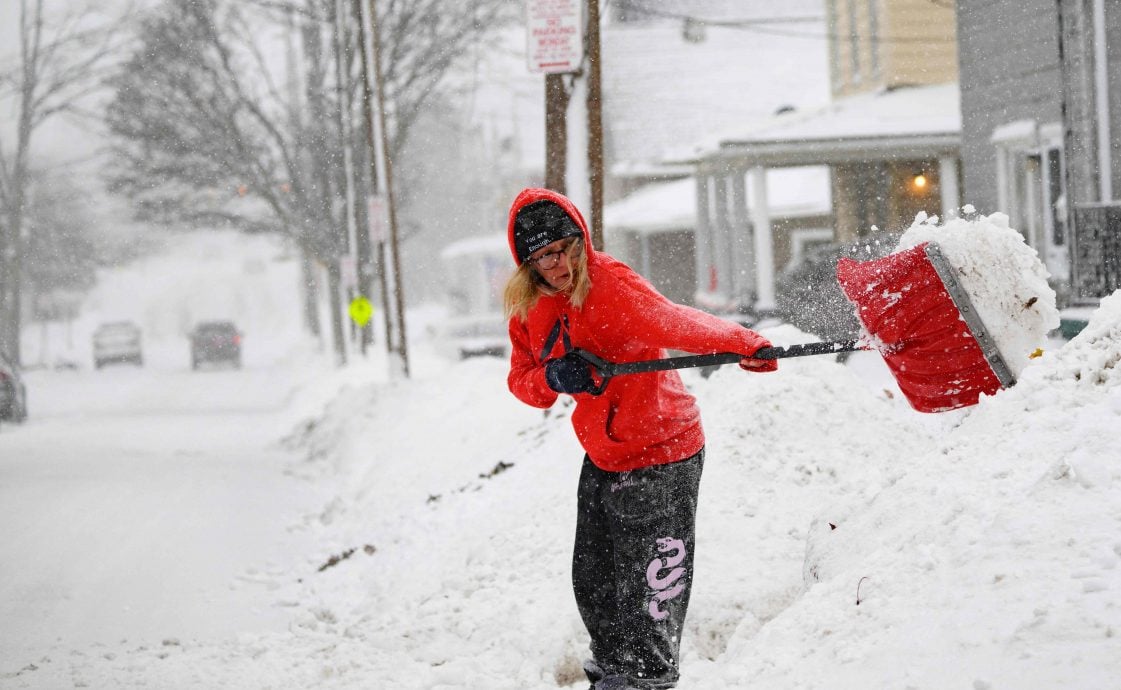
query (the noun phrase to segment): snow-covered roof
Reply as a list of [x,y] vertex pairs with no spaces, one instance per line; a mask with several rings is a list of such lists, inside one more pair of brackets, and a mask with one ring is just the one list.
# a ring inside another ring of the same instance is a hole
[[[654,183],[644,186],[626,197],[606,206],[604,213],[605,227],[614,230],[624,229],[647,234],[696,227],[696,181],[693,177],[669,182]],[[776,218],[790,218],[829,214],[831,210],[831,192],[828,168],[819,167],[775,168],[767,171],[767,188],[771,217]]]
[[816,156],[816,162],[824,163],[847,154],[866,157],[869,150],[880,151],[894,149],[907,156],[907,149],[958,147],[961,129],[960,94],[957,82],[943,84],[900,88],[839,99],[825,106],[792,111],[723,131],[690,147],[679,149],[668,157],[675,161],[694,161],[725,153],[745,153],[763,162],[780,163],[784,155],[789,163],[804,164],[811,162],[804,155]]
[[[645,165],[661,162],[667,151],[685,142],[695,141],[709,133],[765,117],[784,106],[810,107],[829,101],[828,67],[823,23],[796,24],[798,30],[816,38],[749,31],[711,25],[705,27],[703,40],[694,44],[685,40],[680,22],[633,26],[623,24],[606,27],[603,34],[603,59],[605,147],[613,175],[641,175]],[[768,3],[724,3],[730,12],[747,19],[754,15],[773,16],[780,12]],[[797,14],[824,16],[820,3],[800,3]],[[707,16],[718,2],[704,8]]]
[[668,182],[651,183],[623,198],[606,206],[604,210],[604,225],[610,230],[637,230],[653,233],[696,227],[696,181],[692,177]]

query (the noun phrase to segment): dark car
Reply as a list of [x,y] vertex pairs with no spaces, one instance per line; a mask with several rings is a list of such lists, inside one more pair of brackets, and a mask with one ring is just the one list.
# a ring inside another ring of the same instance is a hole
[[23,382],[19,368],[2,354],[0,354],[0,421],[23,422],[27,416],[27,405],[26,388]]
[[231,321],[208,321],[199,323],[190,334],[191,352],[191,363],[192,369],[197,369],[202,363],[215,362],[226,362],[231,364],[236,368],[241,368],[241,341],[242,335]]
[[104,364],[124,362],[132,363],[141,367],[143,363],[141,340],[141,330],[136,324],[130,321],[119,321],[100,324],[93,334],[93,357],[95,368],[100,369]]

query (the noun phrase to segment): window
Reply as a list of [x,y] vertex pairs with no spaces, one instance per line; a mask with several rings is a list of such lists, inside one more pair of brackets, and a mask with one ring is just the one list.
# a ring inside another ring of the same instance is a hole
[[1070,278],[1069,253],[1066,240],[1066,204],[1061,124],[1055,123],[1039,126],[1033,120],[1023,120],[1002,125],[994,130],[992,141],[996,148],[998,210],[1008,213],[1011,226],[1023,234],[1027,243],[1038,251],[1051,275],[1064,282]]
[[790,271],[805,259],[807,252],[819,246],[826,246],[835,240],[832,228],[799,228],[790,231],[790,256],[783,270]]

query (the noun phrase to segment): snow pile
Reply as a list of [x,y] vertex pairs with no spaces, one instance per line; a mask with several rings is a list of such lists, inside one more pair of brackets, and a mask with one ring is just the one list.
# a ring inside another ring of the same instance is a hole
[[[1098,687],[1121,648],[1114,637],[1121,618],[1108,595],[1121,586],[1116,516],[1121,508],[1118,454],[1098,431],[1115,423],[1121,404],[1112,363],[1121,360],[1121,298],[1106,302],[1085,335],[1026,371],[1019,385],[955,416],[937,434],[888,391],[871,389],[827,357],[783,361],[778,375],[748,375],[726,366],[706,381],[686,371],[704,412],[709,444],[698,524],[697,581],[683,645],[684,683],[691,687]],[[518,406],[501,388],[506,366],[498,361],[456,365],[438,380],[353,394],[356,408],[395,412],[398,424],[363,430],[338,455],[345,488],[330,511],[331,550],[377,545],[375,554],[355,556],[283,596],[302,603],[290,639],[256,641],[254,650],[295,647],[299,653],[265,652],[289,677],[325,681],[332,687],[358,687],[372,677],[392,687],[580,688],[586,638],[572,602],[567,573],[579,455],[563,405],[546,414]],[[803,335],[786,328],[766,332],[779,345],[803,340]],[[420,401],[443,399],[429,415]]]
[[975,308],[1014,375],[1018,377],[1030,360],[1030,355],[1045,342],[1046,334],[1059,326],[1059,315],[1056,305],[1056,295],[1047,282],[1049,275],[1034,249],[1028,246],[1019,232],[1009,227],[1008,216],[1002,213],[968,219],[959,217],[939,226],[937,217],[921,213],[900,239],[896,251],[908,249],[928,241],[936,243],[956,271]]
[[[279,600],[300,604],[291,636],[252,641],[286,676],[336,687],[360,687],[376,677],[379,686],[409,688],[474,687],[517,688],[579,687],[587,639],[573,603],[568,574],[575,514],[575,487],[582,451],[575,442],[564,401],[545,413],[519,404],[505,389],[505,362],[484,360],[464,362],[432,380],[351,390],[340,397],[302,440],[309,457],[297,470],[316,480],[338,480],[339,497],[309,521],[322,524],[331,540],[309,561],[309,569],[353,548],[354,554],[336,566],[280,586]],[[708,666],[724,674],[729,641],[754,631],[788,607],[800,595],[805,529],[818,509],[842,496],[864,496],[897,481],[902,470],[895,458],[935,444],[900,401],[860,383],[847,368],[823,356],[783,362],[781,376],[752,375],[727,366],[705,381],[695,372],[685,372],[704,409],[709,442],[699,519],[698,577],[683,651],[688,673]],[[805,342],[806,335],[786,327],[766,333],[776,343]]]
[[1015,687],[1019,688],[1116,687],[1109,670],[1121,653],[1121,609],[1114,603],[1121,586],[1121,540],[1117,530],[1121,507],[1121,450],[1104,430],[1117,426],[1121,407],[1121,293],[1104,300],[1090,326],[1070,344],[1027,370],[1016,387],[981,401],[945,438],[936,451],[911,453],[898,458],[905,469],[898,480],[866,502],[837,506],[818,515],[806,550],[807,594],[759,635],[735,645],[743,654],[721,681],[760,687],[824,687],[845,688],[872,687]]

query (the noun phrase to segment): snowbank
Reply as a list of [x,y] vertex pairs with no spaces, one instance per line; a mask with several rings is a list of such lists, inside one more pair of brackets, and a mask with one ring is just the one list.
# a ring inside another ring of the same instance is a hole
[[[813,586],[790,619],[773,627],[767,643],[756,647],[746,675],[768,687],[814,686],[831,667],[839,670],[835,687],[994,687],[1039,688],[1117,686],[1109,671],[1121,654],[1121,611],[1115,602],[1121,583],[1121,539],[1116,528],[1121,509],[1121,450],[1104,431],[1117,425],[1121,403],[1121,293],[1104,300],[1088,328],[1059,352],[1045,354],[1013,388],[984,400],[943,438],[937,451],[907,457],[907,474],[870,500],[819,516],[807,549],[806,575]],[[772,664],[767,656],[792,647],[808,651],[799,664]]]
[[[1114,362],[1121,361],[1121,297],[1107,300],[1083,336],[1029,368],[1020,383],[934,428],[887,390],[871,388],[829,357],[784,361],[778,375],[749,375],[727,366],[707,380],[687,375],[703,409],[710,443],[699,515],[697,581],[683,645],[683,685],[691,688],[1041,687],[1103,687],[1121,647],[1116,636],[1121,617],[1109,594],[1121,586],[1116,516],[1121,510],[1118,453],[1101,433],[1121,412]],[[579,667],[587,642],[571,599],[567,573],[579,455],[562,405],[544,414],[519,406],[503,389],[505,363],[482,361],[455,366],[437,380],[351,395],[352,407],[376,419],[392,410],[396,424],[357,432],[336,456],[346,489],[324,515],[337,549],[369,543],[379,548],[305,581],[288,595],[302,613],[289,639],[256,642],[254,649],[300,649],[298,654],[264,651],[287,675],[336,687],[359,687],[370,680],[401,688],[583,688]],[[766,333],[778,344],[803,341],[804,335],[786,327]],[[815,548],[828,553],[807,582]],[[439,401],[430,414],[421,411],[428,400]]]

